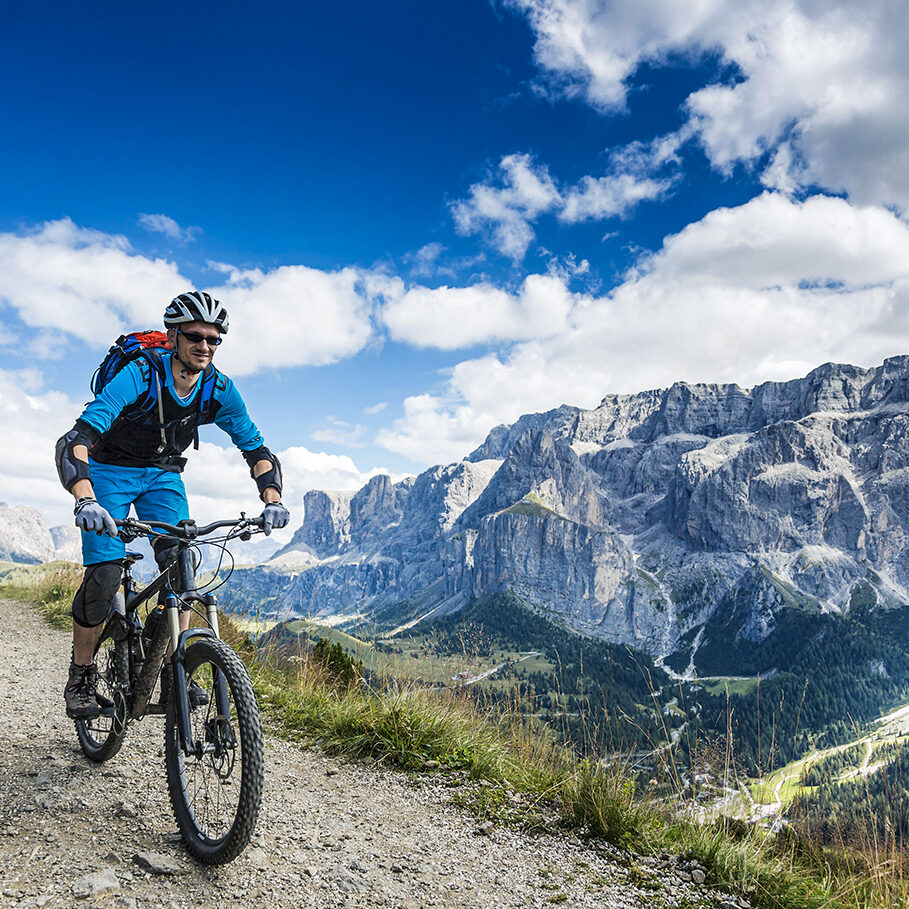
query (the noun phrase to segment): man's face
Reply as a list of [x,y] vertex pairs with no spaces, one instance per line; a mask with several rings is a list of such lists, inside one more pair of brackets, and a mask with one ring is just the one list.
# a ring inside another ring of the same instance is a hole
[[171,345],[176,349],[179,359],[193,370],[204,370],[212,360],[216,346],[207,342],[208,338],[215,342],[221,337],[216,327],[209,323],[197,321],[182,324],[175,328],[168,329],[168,338]]

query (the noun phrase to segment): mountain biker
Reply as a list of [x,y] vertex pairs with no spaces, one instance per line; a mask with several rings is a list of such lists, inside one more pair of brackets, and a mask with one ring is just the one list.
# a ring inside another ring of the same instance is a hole
[[[152,379],[152,365],[142,357],[127,363],[85,408],[72,429],[57,441],[56,462],[61,484],[75,496],[75,523],[82,531],[84,576],[73,602],[73,654],[64,696],[68,717],[92,719],[101,712],[96,697],[97,670],[94,661],[94,650],[120,582],[125,549],[113,520],[126,518],[132,504],[139,519],[176,523],[190,517],[181,472],[186,462],[181,453],[196,439],[198,424],[213,422],[228,433],[245,458],[265,506],[263,512],[266,534],[289,523],[289,513],[281,502],[282,480],[279,459],[266,447],[232,381],[212,365],[213,355],[229,330],[226,307],[205,292],[193,291],[177,295],[165,310],[163,319],[171,352],[160,352],[163,380],[158,409],[146,414],[135,403],[145,394]],[[155,541],[155,558],[162,570],[168,562],[168,541]],[[210,404],[202,408],[202,381],[215,379]],[[181,613],[181,631],[188,627],[189,613]],[[205,696],[199,689],[190,698]]]

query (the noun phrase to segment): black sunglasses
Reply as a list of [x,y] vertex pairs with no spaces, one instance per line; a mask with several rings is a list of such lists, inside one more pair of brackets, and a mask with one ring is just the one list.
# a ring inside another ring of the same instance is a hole
[[178,329],[177,332],[185,338],[190,344],[199,344],[205,341],[211,347],[218,347],[222,342],[223,338],[219,335],[211,336],[205,335],[195,332],[187,332]]

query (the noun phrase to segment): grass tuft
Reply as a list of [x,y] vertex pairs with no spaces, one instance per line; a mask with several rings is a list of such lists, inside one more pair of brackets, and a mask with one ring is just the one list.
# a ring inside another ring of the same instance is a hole
[[53,562],[35,566],[16,566],[5,570],[0,578],[0,596],[34,604],[50,626],[67,631],[72,627],[71,610],[73,597],[82,579],[82,567],[66,562]]

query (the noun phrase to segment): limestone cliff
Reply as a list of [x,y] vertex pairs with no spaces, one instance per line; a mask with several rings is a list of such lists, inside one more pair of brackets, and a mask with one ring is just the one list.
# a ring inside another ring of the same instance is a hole
[[54,556],[55,546],[42,514],[36,509],[26,506],[11,506],[5,503],[0,503],[0,561],[35,564],[51,560]]
[[735,621],[734,635],[756,641],[772,631],[781,608],[846,612],[857,603],[885,608],[909,598],[909,357],[894,357],[873,370],[826,363],[801,380],[765,383],[749,390],[733,385],[674,385],[668,389],[608,396],[592,411],[566,406],[493,429],[482,445],[460,463],[435,467],[398,485],[378,476],[354,495],[312,491],[306,496],[304,524],[276,560],[244,578],[250,597],[281,594],[272,608],[305,614],[371,614],[399,603],[416,617],[454,610],[470,599],[508,588],[557,621],[606,639],[642,647],[657,656],[696,652],[700,632],[725,609]]

